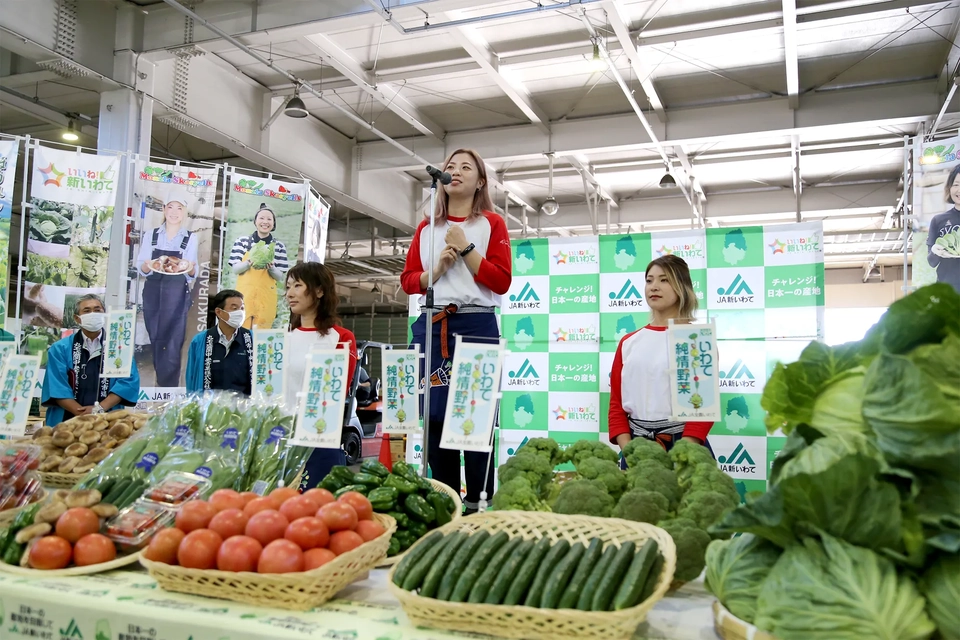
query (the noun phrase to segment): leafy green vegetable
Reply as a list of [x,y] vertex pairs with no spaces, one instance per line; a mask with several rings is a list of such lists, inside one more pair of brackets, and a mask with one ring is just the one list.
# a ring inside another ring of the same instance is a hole
[[927,612],[934,622],[943,640],[960,640],[960,555],[953,555],[940,558],[921,578],[919,585],[921,591],[927,600]]
[[253,268],[258,269],[266,269],[270,263],[274,262],[275,256],[275,243],[267,244],[263,242],[257,242],[251,250],[249,259]]
[[763,539],[749,533],[729,540],[716,540],[710,543],[706,553],[707,569],[705,583],[706,588],[717,597],[732,614],[749,623],[754,622],[758,597],[762,590],[765,579],[781,554],[783,550]]
[[943,235],[935,240],[935,244],[940,246],[946,250],[949,253],[956,256],[960,256],[960,231],[953,231]]

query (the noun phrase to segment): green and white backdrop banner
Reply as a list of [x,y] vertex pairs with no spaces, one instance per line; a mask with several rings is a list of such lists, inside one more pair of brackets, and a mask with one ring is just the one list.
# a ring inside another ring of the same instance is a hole
[[[508,352],[503,366],[502,391],[495,465],[503,464],[530,437],[551,437],[565,446],[583,438],[607,442],[610,372],[617,345],[624,336],[646,325],[650,314],[644,295],[645,268],[651,260],[670,253],[682,258],[689,264],[700,307],[699,318],[717,323],[722,420],[714,425],[709,440],[721,466],[737,480],[740,491],[765,490],[770,465],[786,439],[780,434],[767,436],[760,400],[766,380],[777,361],[792,361],[809,341],[823,337],[824,275],[822,223],[795,224],[566,238],[513,239],[513,281],[503,300],[500,321]],[[418,463],[421,444],[415,435],[408,439],[407,461]],[[411,323],[419,312],[415,300],[410,307]]]

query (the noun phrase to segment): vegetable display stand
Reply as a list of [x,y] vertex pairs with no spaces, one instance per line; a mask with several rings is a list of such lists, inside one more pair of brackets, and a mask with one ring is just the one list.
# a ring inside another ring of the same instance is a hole
[[48,494],[45,490],[41,488],[37,496],[28,504],[0,511],[0,528],[6,527],[8,523],[13,521],[20,512],[38,502],[45,500]]
[[[452,516],[452,522],[455,523],[462,517],[462,501],[460,495],[452,488],[445,484],[433,479],[428,479],[435,489],[448,495],[453,499],[456,506]],[[394,556],[386,558],[381,562],[376,566],[382,568],[394,565],[401,560],[406,555],[407,550]]]
[[229,600],[248,604],[300,611],[307,611],[329,600],[345,587],[362,577],[385,557],[391,536],[396,529],[396,521],[391,517],[375,513],[372,518],[385,527],[386,532],[377,538],[337,557],[328,563],[314,570],[296,573],[276,574],[190,569],[147,560],[141,554],[140,562],[164,590]]
[[137,562],[139,554],[135,552],[130,554],[118,557],[112,561],[85,566],[74,566],[62,569],[50,570],[42,570],[8,564],[0,561],[0,571],[7,573],[35,578],[79,576],[111,571]]
[[[673,577],[676,564],[676,550],[672,538],[664,530],[649,524],[618,519],[536,512],[502,511],[481,513],[449,523],[437,530],[446,535],[461,531],[470,535],[486,532],[492,536],[503,531],[512,539],[537,540],[545,537],[552,541],[588,544],[591,539],[600,538],[605,549],[632,542],[639,546],[651,538],[656,542],[663,557],[663,565],[653,593],[638,605],[617,611],[585,611],[577,609],[550,609],[511,605],[467,604],[424,597],[396,586],[393,581],[398,566],[392,569],[388,578],[389,587],[414,625],[454,631],[475,632],[479,631],[502,638],[555,640],[561,638],[611,640],[631,638],[652,608],[666,593]],[[424,543],[424,538],[411,547],[411,552]]]
[[777,640],[776,637],[764,631],[759,630],[753,625],[738,618],[728,611],[718,600],[713,603],[714,627],[718,636],[724,640]]

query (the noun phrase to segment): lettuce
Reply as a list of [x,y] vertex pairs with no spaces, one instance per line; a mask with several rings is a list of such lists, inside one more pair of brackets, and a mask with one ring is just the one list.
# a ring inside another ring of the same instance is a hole
[[754,623],[757,601],[765,579],[781,554],[783,549],[751,534],[745,534],[728,540],[716,540],[710,543],[706,553],[707,568],[705,585],[733,615],[747,622]]
[[939,559],[922,577],[920,581],[920,588],[927,601],[927,612],[933,620],[943,640],[960,640],[960,555],[952,555]]
[[934,625],[925,610],[925,602],[914,583],[904,575],[898,575],[892,562],[873,552],[822,534],[821,539],[805,538],[802,543],[785,550],[771,570],[761,589],[757,604],[755,623],[758,628],[769,632],[782,640],[809,640],[813,638],[829,638],[835,640],[924,640],[934,632]]

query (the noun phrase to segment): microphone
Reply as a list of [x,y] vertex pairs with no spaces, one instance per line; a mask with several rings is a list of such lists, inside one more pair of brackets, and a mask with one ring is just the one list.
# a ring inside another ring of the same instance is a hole
[[428,165],[426,168],[427,173],[436,181],[437,181],[444,185],[447,185],[451,183],[452,179],[451,175],[436,168]]

